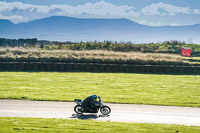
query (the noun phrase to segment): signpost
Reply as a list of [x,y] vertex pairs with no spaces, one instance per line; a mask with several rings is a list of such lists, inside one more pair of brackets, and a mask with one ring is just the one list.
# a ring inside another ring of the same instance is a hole
[[182,48],[182,52],[181,50],[182,56],[185,56],[190,57],[192,52],[191,48]]

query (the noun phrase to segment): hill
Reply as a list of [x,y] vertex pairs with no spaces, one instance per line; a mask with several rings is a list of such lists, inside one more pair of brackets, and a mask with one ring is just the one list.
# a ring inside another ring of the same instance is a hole
[[10,38],[35,38],[47,40],[68,41],[95,41],[93,40],[101,41],[105,40],[120,41],[130,41],[140,43],[145,43],[163,41],[169,40],[192,41],[196,43],[200,43],[200,37],[199,39],[200,31],[200,24],[195,25],[185,26],[147,26],[136,23],[127,19],[85,19],[68,17],[60,16],[53,16],[46,18],[40,19],[28,22],[18,23],[20,24],[14,24],[7,20],[0,20],[0,29],[1,27],[0,35],[1,37]]

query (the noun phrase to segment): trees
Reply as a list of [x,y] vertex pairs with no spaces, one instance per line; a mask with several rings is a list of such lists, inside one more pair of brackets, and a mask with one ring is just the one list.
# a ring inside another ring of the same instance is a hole
[[13,47],[16,46],[26,46],[24,45],[35,46],[37,43],[37,38],[21,39],[23,38],[17,39],[12,39],[0,38],[0,46],[9,46]]

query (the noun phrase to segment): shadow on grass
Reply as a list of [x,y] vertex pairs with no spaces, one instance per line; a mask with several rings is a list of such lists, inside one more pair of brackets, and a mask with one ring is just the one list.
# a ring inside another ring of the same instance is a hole
[[96,119],[100,117],[107,117],[110,115],[104,115],[90,114],[72,114],[72,117],[68,117],[71,119],[74,119],[72,118],[76,119],[80,119],[84,120],[91,119]]
[[193,62],[200,62],[200,59],[188,59],[188,61]]

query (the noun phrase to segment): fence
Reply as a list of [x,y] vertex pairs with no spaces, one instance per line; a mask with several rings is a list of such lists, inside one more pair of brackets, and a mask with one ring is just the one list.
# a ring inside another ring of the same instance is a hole
[[88,63],[47,63],[37,62],[39,63],[33,62],[1,62],[0,65],[0,71],[57,71],[61,72],[74,71],[93,72],[116,72],[135,73],[189,73],[200,74],[200,66],[186,66],[166,65],[142,65],[122,64],[108,64]]

